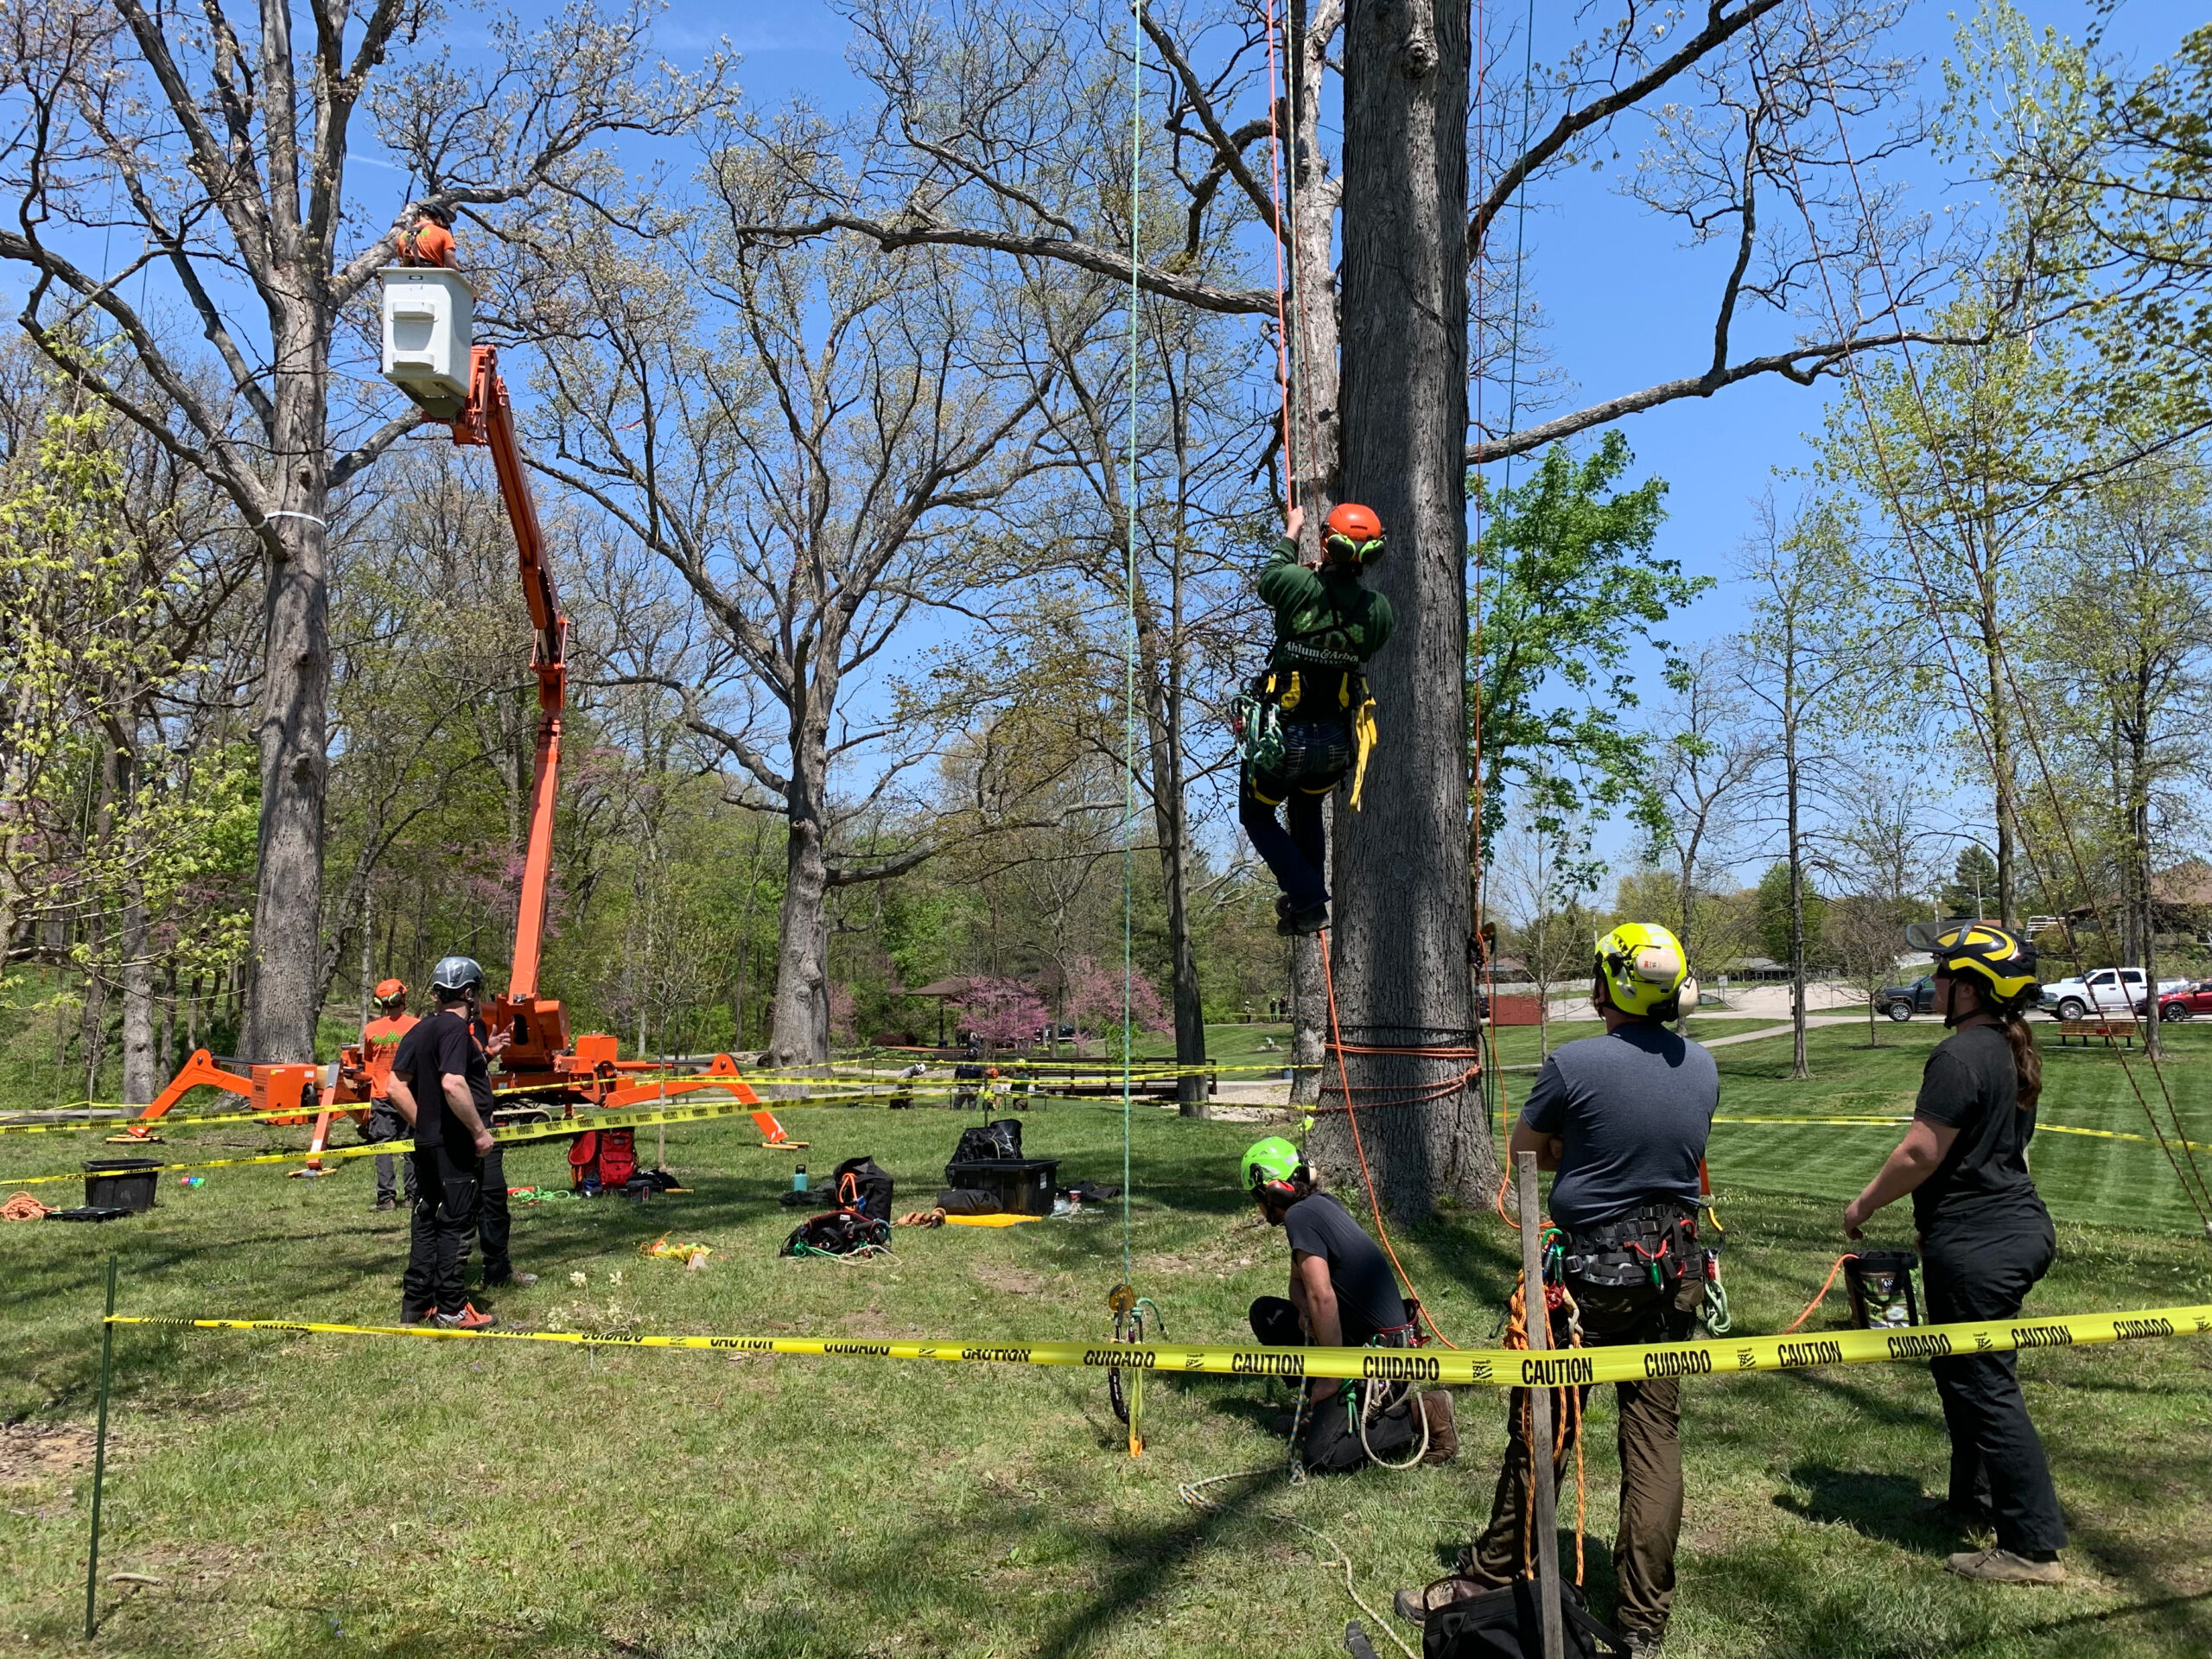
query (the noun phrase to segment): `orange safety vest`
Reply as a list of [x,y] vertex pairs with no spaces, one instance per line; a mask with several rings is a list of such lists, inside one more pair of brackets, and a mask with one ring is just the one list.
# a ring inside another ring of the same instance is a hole
[[419,1021],[416,1015],[404,1013],[396,1018],[380,1018],[372,1021],[364,1028],[362,1050],[364,1068],[370,1077],[370,1096],[372,1101],[383,1101],[388,1096],[388,1084],[401,1038]]

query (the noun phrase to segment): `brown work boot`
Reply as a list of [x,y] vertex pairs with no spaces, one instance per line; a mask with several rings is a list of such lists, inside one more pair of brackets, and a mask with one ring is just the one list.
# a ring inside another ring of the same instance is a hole
[[1948,1570],[1967,1579],[1999,1583],[2038,1585],[2058,1585],[2066,1582],[2066,1569],[2057,1560],[2037,1561],[2004,1548],[1993,1548],[1983,1550],[1957,1553],[1948,1557],[1945,1564]]
[[1452,1604],[1506,1586],[1486,1577],[1452,1576],[1436,1580],[1421,1589],[1396,1591],[1392,1606],[1397,1616],[1411,1624],[1422,1624],[1429,1614]]
[[1427,1446],[1421,1461],[1437,1465],[1454,1460],[1460,1446],[1456,1427],[1453,1395],[1447,1389],[1434,1389],[1424,1392],[1417,1397],[1427,1425]]

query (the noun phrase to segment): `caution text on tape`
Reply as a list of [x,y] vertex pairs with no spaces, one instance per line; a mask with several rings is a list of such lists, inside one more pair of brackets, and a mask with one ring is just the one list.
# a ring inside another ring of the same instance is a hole
[[448,1330],[438,1326],[373,1326],[312,1321],[112,1316],[111,1324],[438,1340],[500,1341],[827,1357],[995,1363],[1304,1379],[1376,1380],[1463,1386],[1562,1388],[1586,1384],[1792,1370],[1845,1364],[1917,1361],[2212,1333],[2212,1305],[1906,1328],[1535,1352],[1511,1349],[1436,1352],[1405,1349],[1274,1348],[1099,1343],[829,1338],[804,1337],[598,1335],[579,1332]]

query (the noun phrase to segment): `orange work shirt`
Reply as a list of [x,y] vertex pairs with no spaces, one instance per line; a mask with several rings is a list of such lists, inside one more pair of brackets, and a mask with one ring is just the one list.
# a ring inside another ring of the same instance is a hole
[[403,265],[456,268],[456,245],[452,232],[426,218],[400,236],[399,254]]
[[401,1038],[419,1021],[413,1014],[403,1014],[395,1018],[380,1018],[367,1024],[363,1032],[363,1064],[370,1080],[370,1096],[372,1101],[383,1101],[388,1096],[388,1083]]

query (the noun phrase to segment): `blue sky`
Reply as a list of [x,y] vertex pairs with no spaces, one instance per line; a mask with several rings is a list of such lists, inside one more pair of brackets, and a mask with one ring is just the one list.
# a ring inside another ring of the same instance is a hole
[[[1546,183],[1527,217],[1524,280],[1546,314],[1543,349],[1565,378],[1554,408],[1565,409],[1702,369],[1711,349],[1712,307],[1728,251],[1719,246],[1694,253],[1681,246],[1676,228],[1618,193],[1618,180],[1642,143],[1642,127],[1628,121],[1620,129],[1623,162],[1602,175],[1581,170]],[[1670,486],[1659,550],[1717,584],[1666,631],[1676,645],[1704,641],[1743,625],[1743,594],[1732,577],[1755,499],[1771,487],[1786,499],[1799,486],[1783,475],[1809,465],[1830,394],[1772,377],[1733,386],[1708,400],[1685,400],[1620,423],[1637,455],[1636,479],[1658,474]],[[833,109],[851,100],[841,21],[817,0],[792,0],[766,16],[753,8],[680,0],[670,15],[671,42],[702,47],[723,31],[747,56],[742,77],[752,99],[767,104],[798,92]],[[2203,12],[2172,0],[2133,0],[2105,22],[2107,47],[2143,63],[2167,54]],[[1917,3],[1892,38],[1897,50],[1921,60],[1919,97],[1932,105],[1942,98],[1941,61],[1953,51],[1960,11]],[[1909,208],[1932,214],[1970,202],[1974,192],[1949,186],[1924,153],[1892,165],[1888,175],[1910,185]],[[1597,14],[1570,7],[1534,6],[1538,59],[1557,54]],[[2021,0],[2030,22],[2078,37],[2093,16],[2078,0]],[[1773,320],[1739,332],[1737,353],[1776,349],[1790,337],[1789,326]],[[1599,850],[1621,862],[1628,850],[1624,833],[1607,829],[1599,835]],[[1519,47],[1497,35],[1490,51],[1510,72],[1519,64]]]

